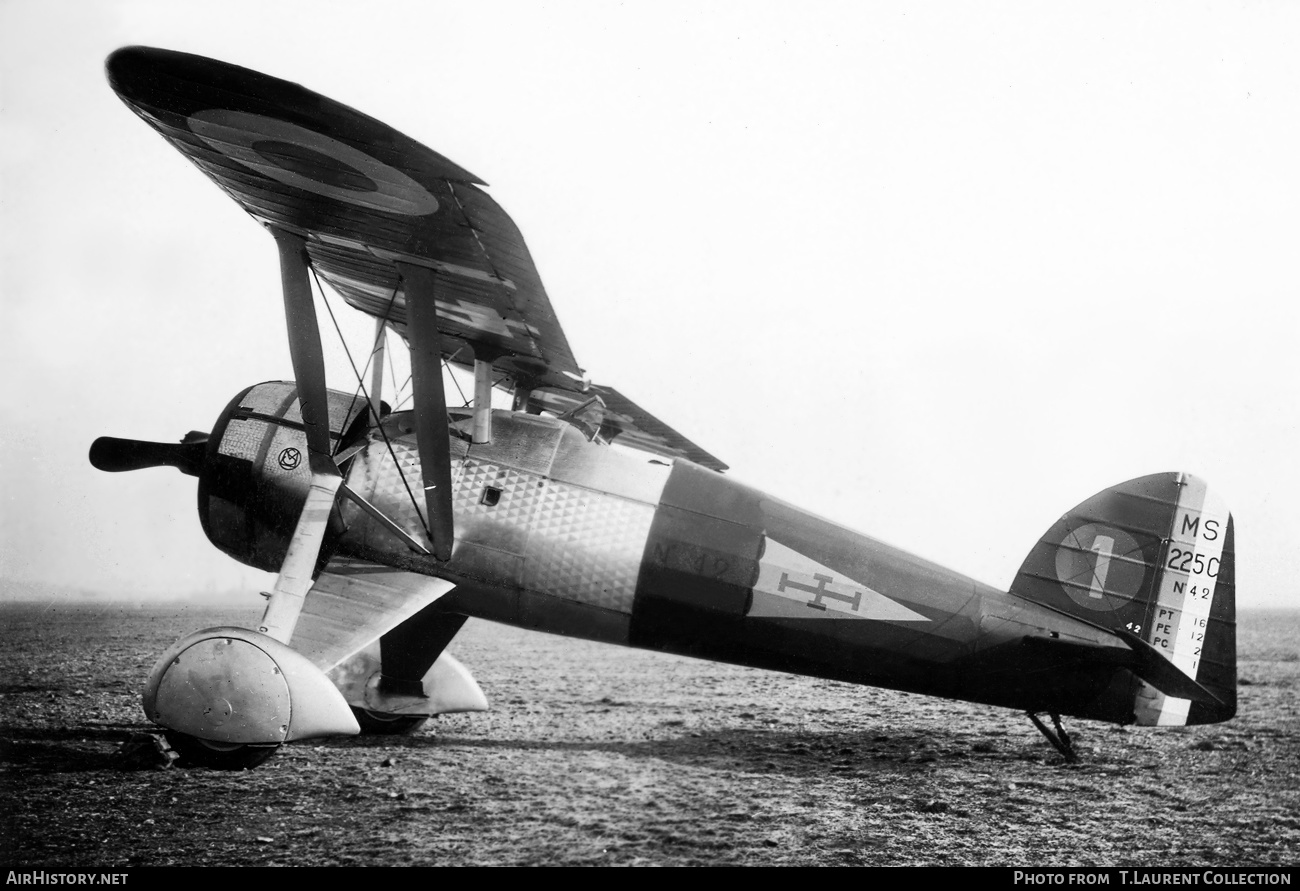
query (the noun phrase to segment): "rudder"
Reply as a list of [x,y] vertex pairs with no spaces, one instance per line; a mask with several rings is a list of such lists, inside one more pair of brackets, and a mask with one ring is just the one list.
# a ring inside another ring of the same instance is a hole
[[1134,674],[1123,672],[1093,707],[1099,719],[1150,726],[1211,723],[1230,719],[1236,712],[1235,583],[1233,520],[1224,501],[1199,478],[1183,473],[1164,473],[1134,479],[1099,493],[1065,514],[1034,546],[1012,584],[1012,593],[1111,630],[1122,629],[1140,638],[1217,698],[1218,703],[1170,697]]

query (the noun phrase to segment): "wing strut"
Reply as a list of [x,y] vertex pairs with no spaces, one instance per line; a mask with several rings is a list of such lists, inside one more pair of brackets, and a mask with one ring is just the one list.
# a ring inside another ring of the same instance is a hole
[[381,410],[383,378],[383,363],[385,358],[386,344],[386,329],[387,321],[385,317],[376,316],[375,323],[375,329],[370,360],[372,365],[371,372],[371,382],[369,394],[374,423],[378,425],[381,421]]
[[283,643],[290,640],[306,595],[313,583],[313,575],[342,477],[330,454],[329,422],[323,353],[309,279],[305,239],[295,234],[273,229],[280,259],[287,332],[307,444],[311,483],[307,497],[258,630]]
[[[491,361],[484,361],[476,356],[474,367],[475,377],[473,415],[472,442],[476,444],[485,444],[492,442],[491,406],[493,386],[493,366]],[[481,346],[475,352],[483,352]]]
[[450,559],[454,534],[449,430],[442,376],[442,353],[435,298],[436,273],[429,268],[398,262],[397,269],[402,278],[407,312],[415,411],[417,445],[420,457],[426,505],[434,555],[439,561]]

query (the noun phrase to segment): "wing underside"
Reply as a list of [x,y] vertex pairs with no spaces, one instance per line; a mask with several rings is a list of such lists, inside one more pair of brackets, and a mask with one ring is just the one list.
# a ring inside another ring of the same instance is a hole
[[125,103],[263,225],[304,237],[311,267],[357,309],[385,320],[403,334],[409,318],[397,263],[428,267],[436,272],[439,325],[448,355],[469,346],[516,375],[553,388],[580,389],[584,381],[518,228],[472,174],[381,122],[295,84],[214,60],[169,51],[132,47],[115,52],[108,61],[109,82]]
[[[519,229],[473,174],[385,124],[298,85],[212,59],[152,48],[128,47],[109,56],[109,82],[125,103],[278,239],[301,238],[309,268],[356,309],[380,319],[408,340],[431,341],[427,328],[413,330],[413,317],[428,321],[427,301],[435,303],[437,339],[442,358],[459,363],[488,362],[518,390],[533,392],[531,407],[564,415],[598,394],[605,414],[605,438],[661,455],[684,457],[720,471],[725,465],[610,387],[592,388],[571,351]],[[431,270],[417,288],[412,271]]]

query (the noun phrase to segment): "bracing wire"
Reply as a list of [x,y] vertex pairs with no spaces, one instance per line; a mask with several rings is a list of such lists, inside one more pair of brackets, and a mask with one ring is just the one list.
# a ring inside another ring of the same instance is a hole
[[[330,316],[331,321],[351,367],[357,379],[358,387],[349,406],[347,414],[350,418],[357,399],[357,392],[363,394],[369,404],[369,396],[366,392],[363,377],[364,371],[359,372],[342,332],[331,304],[314,268],[309,267],[317,288],[321,295],[322,300]],[[369,361],[365,367],[369,368]]]
[[468,407],[470,404],[470,400],[466,398],[463,389],[462,389],[456,376],[452,370],[449,362],[444,357],[443,362],[443,368],[451,378],[462,400],[462,407]]
[[[374,413],[373,404],[365,387],[363,376],[364,372],[359,372],[342,332],[327,295],[313,267],[311,273],[332,321],[337,335],[357,379],[358,390],[365,398],[370,411]],[[424,530],[432,542],[433,534],[409,483],[404,470],[396,455],[392,444],[379,418],[376,416],[376,426],[379,430],[400,477],[409,499]],[[349,417],[357,398],[355,394],[348,411]],[[397,292],[395,289],[389,305],[390,311]],[[369,369],[369,361],[365,367]]]
[[[407,399],[411,399],[413,397],[413,393],[401,397],[394,410],[401,410]],[[406,387],[412,383],[412,376],[408,374],[407,378],[398,389],[396,393],[400,395],[401,391],[406,389]]]

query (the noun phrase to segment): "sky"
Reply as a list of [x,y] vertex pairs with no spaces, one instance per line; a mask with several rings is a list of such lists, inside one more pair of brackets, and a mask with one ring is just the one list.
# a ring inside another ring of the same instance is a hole
[[[141,600],[263,590],[270,579],[216,552],[198,527],[193,480],[168,467],[120,475],[94,471],[85,454],[99,434],[174,442],[190,429],[208,430],[230,397],[256,381],[291,378],[272,238],[117,100],[102,73],[106,55],[136,43],[207,55],[297,82],[386,122],[477,174],[520,226],[579,363],[724,460],[734,477],[831,519],[1004,588],[1030,549],[1062,513],[1099,490],[1140,475],[1180,469],[1208,479],[1236,517],[1238,605],[1299,608],[1300,503],[1300,309],[1300,5],[1292,3],[723,3],[65,2],[4,0],[0,4],[0,360],[6,384],[0,392],[0,590],[102,593]],[[331,351],[331,384],[351,390],[346,363]],[[370,323],[350,312],[352,333],[363,340]]]

